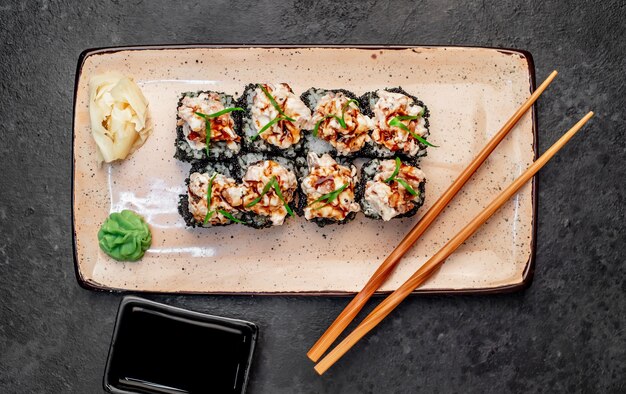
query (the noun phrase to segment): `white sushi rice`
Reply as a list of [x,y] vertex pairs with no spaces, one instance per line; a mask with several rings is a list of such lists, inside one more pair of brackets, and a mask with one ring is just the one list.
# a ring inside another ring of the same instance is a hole
[[305,138],[305,150],[308,152],[313,152],[319,155],[326,153],[334,153],[335,151],[334,147],[330,143],[326,141],[316,137],[309,133]]
[[308,97],[307,96],[309,103],[309,107],[313,112],[317,106],[317,104],[322,97],[327,94],[327,90],[311,88],[305,93]]
[[211,163],[207,164],[204,168],[206,173],[212,175],[216,173],[229,177],[234,177],[235,175],[233,165],[229,162],[223,162],[219,162]]

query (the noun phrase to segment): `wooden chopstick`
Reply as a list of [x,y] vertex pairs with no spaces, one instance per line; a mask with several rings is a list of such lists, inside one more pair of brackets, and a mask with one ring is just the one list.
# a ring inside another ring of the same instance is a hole
[[529,180],[572,138],[593,115],[590,111],[553,145],[519,177],[499,195],[478,215],[464,228],[457,234],[440,250],[412,275],[407,281],[384,300],[359,324],[355,330],[351,333],[324,358],[315,366],[315,370],[321,375],[337,361],[355,344],[387,316],[415,289],[427,280],[446,259],[483,224]]
[[546,79],[532,94],[528,99],[513,115],[500,130],[488,143],[452,184],[424,215],[380,266],[363,288],[345,308],[332,324],[306,354],[314,363],[320,358],[356,316],[376,290],[385,282],[404,255],[437,217],[501,141],[534,103],[558,74],[555,69]]

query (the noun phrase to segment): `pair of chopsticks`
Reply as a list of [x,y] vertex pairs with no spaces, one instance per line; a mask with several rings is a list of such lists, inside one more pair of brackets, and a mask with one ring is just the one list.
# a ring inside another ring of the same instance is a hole
[[[355,344],[378,324],[414,290],[428,279],[445,260],[551,159],[582,127],[594,114],[590,111],[539,158],[529,168],[498,196],[475,218],[422,266],[401,286],[380,303],[349,335],[314,367],[317,372],[322,375]],[[404,255],[424,232],[508,133],[535,102],[557,75],[557,71],[553,71],[480,152],[477,156],[433,205],[380,266],[360,292],[354,298],[309,351],[307,355],[312,361],[317,362],[355,317],[376,290],[385,282]]]

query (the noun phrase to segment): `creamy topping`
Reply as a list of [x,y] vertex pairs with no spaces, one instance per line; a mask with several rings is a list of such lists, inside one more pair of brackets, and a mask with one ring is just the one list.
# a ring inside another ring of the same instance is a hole
[[348,154],[360,150],[369,139],[368,131],[374,128],[374,122],[368,117],[362,114],[356,104],[352,102],[348,105],[344,113],[344,120],[347,128],[344,129],[338,121],[333,117],[324,119],[325,116],[330,115],[342,116],[342,111],[349,98],[342,93],[330,92],[318,100],[313,118],[314,124],[322,120],[318,130],[318,137],[329,142],[341,154]]
[[[379,98],[376,103],[374,108],[375,122],[375,126],[371,136],[372,140],[379,144],[383,145],[392,151],[402,151],[409,155],[416,155],[419,150],[419,141],[414,138],[410,133],[396,126],[390,126],[389,123],[395,116],[417,116],[423,111],[423,107],[415,104],[411,98],[402,94],[389,92],[385,90],[378,90]],[[406,120],[400,121],[405,125],[413,132],[420,136],[424,136],[427,132],[425,125],[425,119],[421,116],[416,120]]]
[[[186,96],[182,99],[181,104],[178,109],[178,125],[183,127],[183,132],[191,147],[197,150],[206,148],[206,120],[194,113],[198,112],[209,115],[213,114],[225,109],[218,93],[211,92],[209,93],[202,93],[194,97]],[[210,118],[211,130],[211,141],[226,141],[228,149],[235,150],[239,148],[236,143],[241,139],[234,130],[234,121],[230,113],[227,113],[215,118]]]
[[[355,187],[354,177],[356,176],[356,167],[351,168],[340,165],[329,155],[325,154],[320,157],[317,154],[310,152],[307,157],[307,161],[309,170],[309,175],[304,178],[301,183],[302,189],[307,197],[307,205],[304,209],[305,218],[308,220],[315,218],[331,218],[339,221],[344,220],[350,212],[358,212],[360,208],[359,204],[355,202],[355,195],[354,191]],[[336,198],[329,202],[325,201],[314,202],[321,197],[340,189],[346,184],[348,185]]]
[[252,202],[261,195],[265,186],[275,177],[277,181],[286,204],[288,204],[293,200],[297,186],[297,182],[295,174],[278,163],[272,160],[265,160],[250,166],[243,178],[243,185],[245,189],[245,193],[243,196],[243,206],[245,210],[250,211],[263,216],[269,216],[273,225],[282,225],[284,221],[285,217],[288,213],[284,206],[283,202],[277,194],[275,190],[271,188],[262,196],[260,201],[251,207],[246,206]]
[[385,160],[381,161],[373,180],[369,180],[366,184],[364,198],[375,211],[380,215],[383,220],[388,221],[394,217],[405,213],[414,208],[414,203],[421,198],[419,190],[420,183],[424,181],[425,175],[420,169],[402,163],[399,171],[396,177],[402,179],[410,185],[419,195],[413,196],[400,183],[394,180],[387,183],[383,182],[393,175],[396,165],[395,160]]
[[[269,92],[285,115],[295,120],[294,122],[283,120],[275,123],[260,134],[260,137],[269,143],[284,149],[298,143],[301,138],[301,129],[311,129],[311,112],[307,106],[292,92],[288,84],[284,83],[266,84],[262,86]],[[252,107],[251,111],[252,115],[252,120],[258,132],[271,121],[280,115],[261,88],[257,87],[254,92]]]
[[216,174],[213,180],[211,190],[211,200],[209,209],[207,209],[207,197],[208,187],[211,177],[207,173],[191,173],[188,189],[188,193],[189,211],[197,222],[203,223],[208,211],[215,211],[208,221],[211,225],[228,223],[231,221],[216,210],[219,209],[233,214],[237,212],[235,208],[237,201],[241,201],[241,197],[244,191],[241,187],[237,185],[234,179],[226,177],[220,174]]

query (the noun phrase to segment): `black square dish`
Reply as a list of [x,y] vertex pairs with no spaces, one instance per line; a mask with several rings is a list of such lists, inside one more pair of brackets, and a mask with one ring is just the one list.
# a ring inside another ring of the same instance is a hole
[[245,393],[258,332],[257,326],[250,322],[208,315],[178,308],[127,295],[120,304],[103,380],[105,390],[117,394],[144,393],[164,393],[173,394],[214,392],[219,393]]

